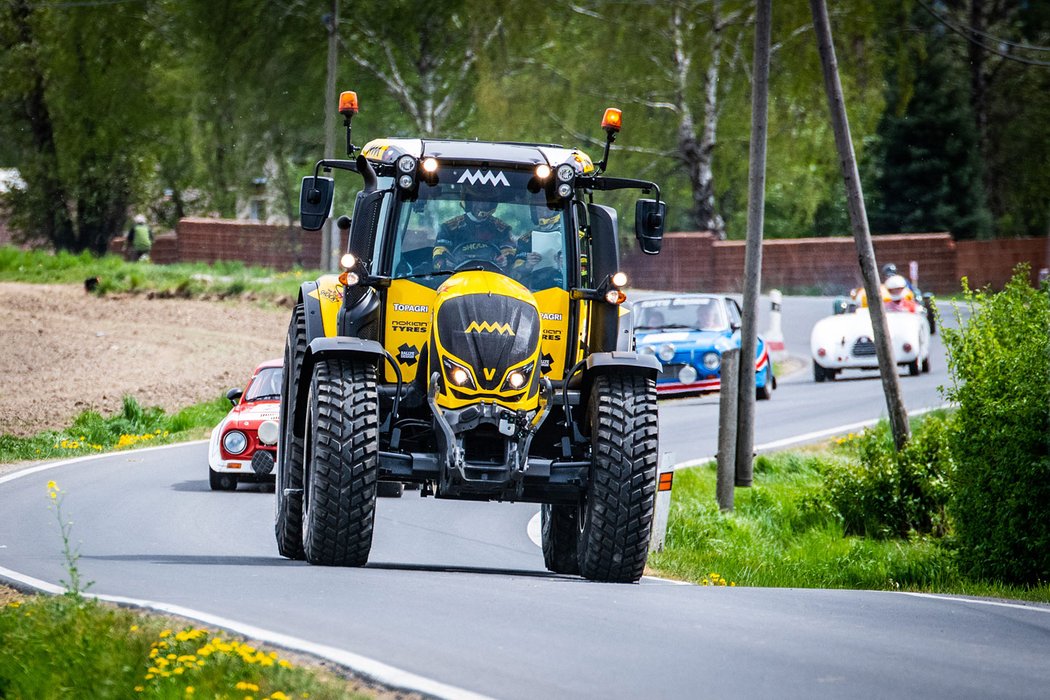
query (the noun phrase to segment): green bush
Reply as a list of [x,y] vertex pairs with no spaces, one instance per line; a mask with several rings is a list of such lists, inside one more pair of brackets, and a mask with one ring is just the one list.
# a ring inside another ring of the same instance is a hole
[[844,442],[844,450],[853,458],[840,463],[830,463],[826,472],[823,498],[840,514],[845,534],[879,538],[894,537],[904,538],[917,534],[943,535],[946,529],[945,509],[949,498],[949,479],[954,467],[949,447],[950,421],[944,415],[928,415],[916,428],[911,439],[900,453],[895,450],[892,435],[886,422]]
[[1050,580],[1050,521],[1045,504],[1050,503],[1050,290],[1045,284],[1039,291],[1028,284],[1028,267],[1021,265],[1002,293],[972,292],[964,285],[964,302],[972,313],[964,322],[960,317],[958,331],[945,327],[943,337],[949,353],[948,362],[954,383],[944,391],[947,398],[959,405],[951,441],[957,465],[949,511],[953,517],[961,567],[969,574],[987,579],[1026,583]]

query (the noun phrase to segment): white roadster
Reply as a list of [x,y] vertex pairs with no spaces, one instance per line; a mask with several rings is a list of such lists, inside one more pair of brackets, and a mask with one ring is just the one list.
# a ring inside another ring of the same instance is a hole
[[[878,369],[878,364],[870,315],[867,308],[839,311],[845,306],[835,303],[836,313],[817,322],[811,333],[811,347],[814,381],[821,382],[834,379],[843,369]],[[912,377],[930,371],[930,328],[924,312],[920,306],[918,313],[886,311],[895,365],[907,367]]]

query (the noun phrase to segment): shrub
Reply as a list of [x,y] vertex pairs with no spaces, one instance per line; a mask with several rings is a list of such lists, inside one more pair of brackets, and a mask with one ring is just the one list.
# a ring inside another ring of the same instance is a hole
[[945,397],[959,405],[951,441],[957,464],[950,511],[953,517],[961,567],[970,575],[1018,583],[1032,583],[1050,579],[1050,519],[1045,508],[1050,499],[1050,290],[1045,284],[1039,291],[1028,285],[1028,266],[1021,265],[1002,293],[973,292],[964,284],[964,302],[971,312],[968,320],[959,319],[959,330],[943,329],[953,384],[945,390]]
[[845,534],[880,538],[891,537],[907,537],[915,533],[941,535],[946,531],[945,509],[949,498],[949,477],[954,468],[949,446],[949,419],[940,415],[928,415],[916,428],[911,439],[902,451],[897,452],[886,421],[845,442],[845,450],[854,458],[838,464],[830,463],[826,473],[824,498],[841,516]]

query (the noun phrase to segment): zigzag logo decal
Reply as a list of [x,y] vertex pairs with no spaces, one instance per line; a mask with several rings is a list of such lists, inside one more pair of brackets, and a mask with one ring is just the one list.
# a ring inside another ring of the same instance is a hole
[[473,184],[483,184],[500,185],[510,187],[509,182],[503,172],[484,171],[486,172],[479,171],[475,172],[468,169],[464,171],[457,181],[457,185],[466,182]]
[[503,335],[516,336],[509,323],[494,323],[484,322],[480,323],[473,321],[468,326],[464,332],[469,333],[473,332],[480,333],[497,333]]

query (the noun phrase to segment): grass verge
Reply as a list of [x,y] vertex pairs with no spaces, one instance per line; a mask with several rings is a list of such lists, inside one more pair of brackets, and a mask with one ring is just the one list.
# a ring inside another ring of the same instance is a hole
[[295,298],[302,280],[315,279],[322,273],[316,270],[296,269],[280,272],[264,268],[249,267],[238,261],[228,261],[211,264],[189,263],[159,265],[126,261],[116,255],[96,256],[89,252],[74,254],[63,251],[56,252],[20,249],[9,246],[0,247],[0,281],[60,284],[84,284],[86,280],[97,280],[92,291],[100,295],[111,293],[153,294],[162,297],[225,299],[246,297],[280,303]]
[[83,411],[67,430],[43,432],[29,437],[18,437],[6,434],[0,435],[0,464],[31,460],[50,460],[81,456],[114,450],[186,441],[206,438],[214,427],[223,419],[230,409],[230,401],[223,395],[211,401],[197,404],[168,415],[160,407],[144,408],[132,396],[124,396],[122,411],[106,418],[94,411]]
[[0,698],[50,698],[73,697],[112,698],[265,698],[269,700],[375,698],[376,689],[293,661],[272,650],[261,649],[244,640],[219,631],[189,626],[165,617],[140,614],[72,594],[57,596],[21,596],[0,587],[0,682]]
[[895,590],[983,596],[1050,602],[1050,584],[1024,588],[991,581],[971,581],[960,574],[950,535],[942,537],[912,532],[905,537],[847,535],[843,517],[827,498],[828,475],[854,467],[855,454],[834,442],[821,447],[757,457],[753,488],[736,488],[734,510],[720,513],[716,501],[716,467],[715,462],[676,472],[664,550],[649,557],[649,567],[652,574],[709,585]]

